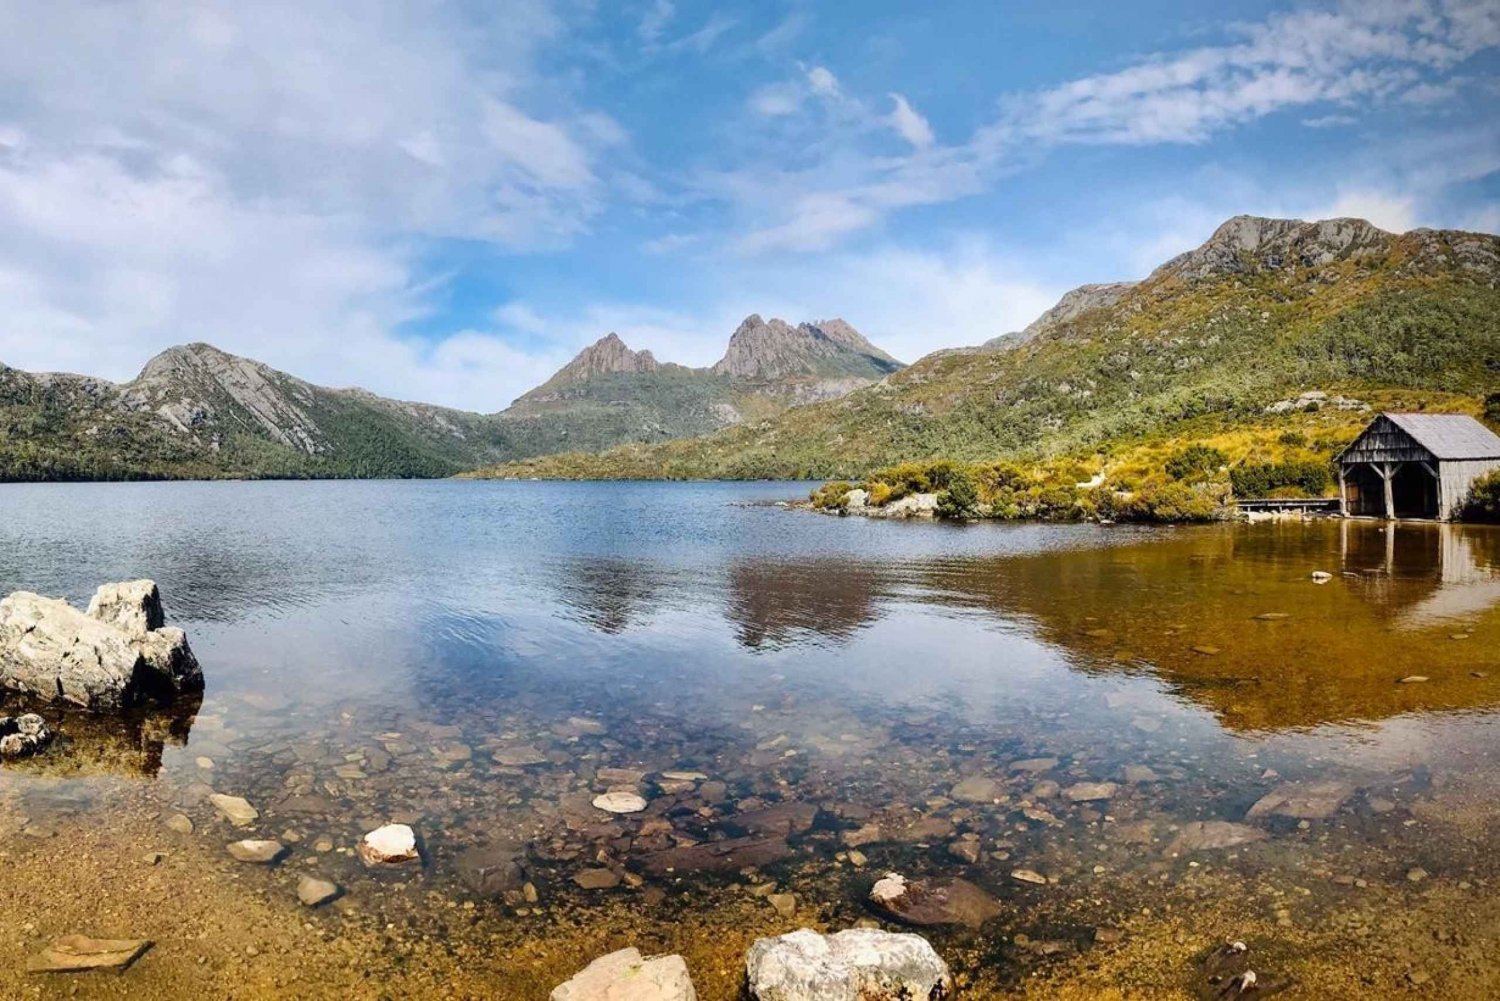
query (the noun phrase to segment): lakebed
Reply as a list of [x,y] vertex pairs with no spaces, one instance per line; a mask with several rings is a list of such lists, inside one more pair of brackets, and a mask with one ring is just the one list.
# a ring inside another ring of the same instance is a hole
[[[227,483],[5,487],[0,592],[23,588],[82,599],[101,581],[153,576],[204,667],[203,702],[104,721],[57,713],[60,738],[46,754],[0,771],[4,997],[541,997],[597,955],[626,945],[684,954],[702,998],[737,998],[746,950],[757,935],[883,920],[864,901],[879,876],[965,877],[994,898],[998,915],[980,925],[921,928],[952,967],[964,997],[1213,997],[1202,959],[1225,940],[1245,940],[1266,980],[1288,981],[1287,998],[1433,993],[1482,998],[1500,992],[1500,862],[1500,532],[1479,528],[1334,522],[1157,529],[1089,526],[892,524],[830,519],[768,505],[806,492],[792,484]],[[71,932],[152,939],[156,946],[123,975],[26,976],[24,961],[50,939]],[[353,854],[362,833],[389,821],[411,824],[422,840],[423,864],[397,873],[369,873]],[[224,846],[243,837],[279,838],[290,851],[271,868],[234,862]],[[296,901],[302,874],[336,881],[343,896],[314,910]],[[207,800],[214,791],[247,798],[260,816],[235,828]],[[602,790],[630,786],[647,809],[615,816],[591,805]]]

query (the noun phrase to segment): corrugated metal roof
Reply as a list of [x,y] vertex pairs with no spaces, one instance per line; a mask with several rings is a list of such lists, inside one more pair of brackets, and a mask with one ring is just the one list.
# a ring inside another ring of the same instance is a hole
[[1439,459],[1458,460],[1500,458],[1500,437],[1472,417],[1466,415],[1421,413],[1417,414],[1387,413],[1384,415]]

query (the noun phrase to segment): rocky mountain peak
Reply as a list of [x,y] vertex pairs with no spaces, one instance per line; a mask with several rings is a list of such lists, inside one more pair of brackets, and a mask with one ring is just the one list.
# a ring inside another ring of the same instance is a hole
[[552,380],[577,381],[608,373],[635,373],[655,371],[661,366],[649,350],[633,351],[616,333],[612,332],[584,349],[555,375]]
[[765,320],[757,313],[745,318],[732,335],[725,356],[711,368],[715,373],[741,379],[778,379],[792,377],[830,377],[863,375],[876,378],[902,367],[899,362],[873,345],[848,323],[840,319],[801,324],[795,327],[780,318]]
[[1173,276],[1188,280],[1286,267],[1315,267],[1336,260],[1373,256],[1387,252],[1396,237],[1361,219],[1339,218],[1310,222],[1294,219],[1275,219],[1240,214],[1221,224],[1204,244],[1165,263],[1152,274],[1152,278]]

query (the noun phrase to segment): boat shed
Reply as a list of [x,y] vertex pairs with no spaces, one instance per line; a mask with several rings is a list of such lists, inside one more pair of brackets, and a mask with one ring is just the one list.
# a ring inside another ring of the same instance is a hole
[[1450,520],[1460,515],[1475,479],[1500,467],[1500,437],[1468,415],[1381,413],[1336,459],[1339,475],[1341,509],[1345,515]]

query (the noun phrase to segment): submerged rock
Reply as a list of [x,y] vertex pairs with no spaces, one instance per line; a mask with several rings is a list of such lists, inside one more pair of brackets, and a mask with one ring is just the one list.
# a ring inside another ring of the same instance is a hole
[[102,585],[85,613],[62,601],[19,590],[0,601],[0,688],[20,691],[43,700],[68,702],[93,711],[115,710],[149,700],[169,701],[180,693],[203,690],[202,671],[181,630],[163,626],[159,592],[153,582],[146,580]]
[[42,717],[29,713],[13,717],[0,716],[0,759],[16,759],[31,756],[43,750],[53,740],[53,733]]
[[1002,911],[998,900],[975,884],[959,878],[924,880],[909,880],[898,873],[888,873],[870,890],[869,901],[876,909],[899,921],[917,926],[962,925],[977,929]]
[[476,893],[487,895],[497,895],[522,888],[526,881],[522,851],[518,847],[503,844],[471,847],[460,854],[457,860],[458,873],[463,882]]
[[781,936],[758,939],[748,952],[746,967],[750,996],[757,1001],[940,1001],[952,995],[953,983],[948,967],[926,940],[915,934],[898,934],[875,929],[852,929],[824,936],[807,928]]
[[286,850],[280,842],[273,840],[244,840],[227,845],[227,849],[230,855],[238,861],[253,864],[271,864],[281,857]]
[[595,797],[592,801],[593,806],[608,813],[617,814],[626,814],[644,811],[647,806],[647,802],[643,797],[636,793],[623,790],[614,790]]
[[298,884],[297,894],[300,904],[312,909],[335,899],[340,895],[341,891],[338,885],[332,881],[312,876],[302,876]]
[[1299,819],[1328,819],[1354,794],[1353,786],[1337,781],[1321,782],[1287,783],[1272,790],[1251,806],[1246,815],[1248,820],[1264,816],[1281,816]]
[[638,949],[631,947],[599,958],[566,982],[554,988],[550,995],[550,1001],[698,1001],[684,960],[677,954],[644,959]]
[[238,827],[245,827],[255,822],[259,817],[259,813],[248,801],[241,797],[222,794],[212,794],[208,798],[213,807],[232,824]]
[[659,877],[669,875],[700,872],[734,872],[749,866],[761,867],[781,860],[790,855],[792,850],[783,837],[746,837],[693,845],[684,845],[647,854],[639,858],[639,865],[648,874]]
[[1196,821],[1185,824],[1168,848],[1169,852],[1178,853],[1224,849],[1267,839],[1266,832],[1251,826],[1224,821]]

